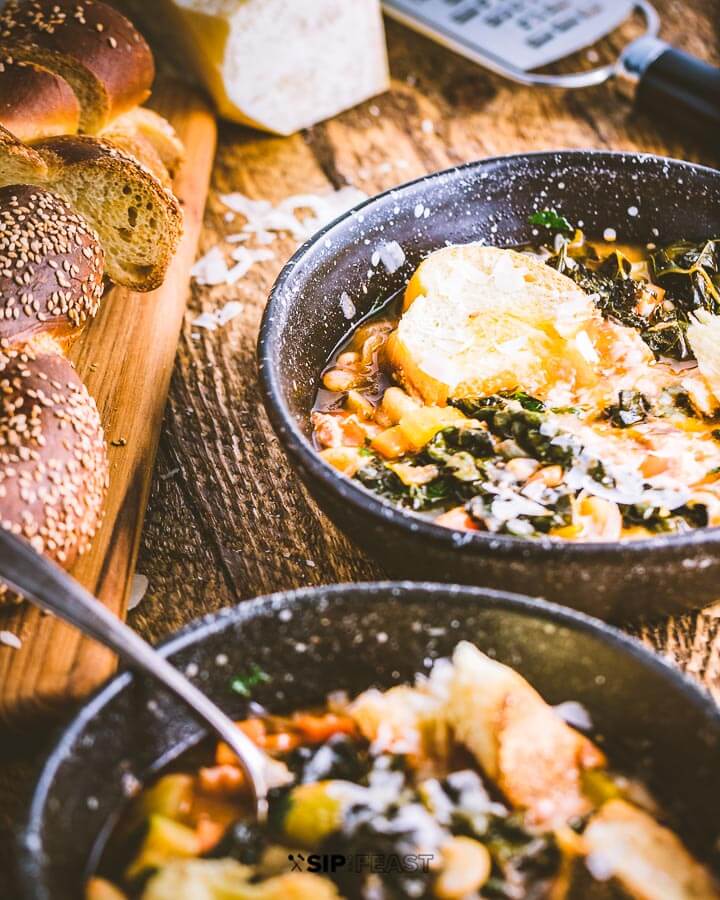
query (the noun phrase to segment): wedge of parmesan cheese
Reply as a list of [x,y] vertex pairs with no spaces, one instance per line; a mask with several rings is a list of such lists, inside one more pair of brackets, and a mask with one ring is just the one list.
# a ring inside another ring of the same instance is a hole
[[422,263],[406,288],[403,316],[388,342],[388,357],[397,379],[411,392],[429,403],[441,405],[451,398],[486,395],[518,387],[542,397],[550,387],[564,381],[571,387],[590,387],[601,378],[600,355],[596,342],[601,319],[590,297],[564,275],[523,253],[474,244],[444,248],[432,254]]
[[130,14],[168,48],[185,70],[190,65],[211,94],[222,117],[284,136],[330,117],[388,89],[389,81],[387,54],[379,0],[161,0],[123,0]]

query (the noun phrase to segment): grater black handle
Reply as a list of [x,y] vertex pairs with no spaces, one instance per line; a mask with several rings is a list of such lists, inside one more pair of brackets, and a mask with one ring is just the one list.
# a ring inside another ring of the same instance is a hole
[[643,71],[637,84],[636,97],[638,106],[664,118],[669,118],[682,125],[696,127],[708,136],[717,139],[720,125],[720,70],[701,60],[669,45]]

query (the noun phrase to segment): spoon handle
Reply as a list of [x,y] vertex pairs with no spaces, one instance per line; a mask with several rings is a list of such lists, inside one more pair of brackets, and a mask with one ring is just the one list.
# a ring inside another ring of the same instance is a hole
[[36,553],[29,543],[0,527],[0,579],[24,597],[56,615],[115,652],[134,669],[150,675],[182,700],[233,749],[255,795],[256,814],[261,822],[265,819],[267,808],[267,757],[213,702],[134,631],[122,622],[59,566]]

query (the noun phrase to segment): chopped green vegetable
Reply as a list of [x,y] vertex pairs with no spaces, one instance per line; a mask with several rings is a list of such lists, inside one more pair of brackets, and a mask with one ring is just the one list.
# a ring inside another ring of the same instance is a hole
[[439,506],[464,506],[470,516],[495,531],[526,536],[547,534],[551,529],[569,524],[571,517],[571,493],[566,488],[545,490],[538,502],[544,509],[533,515],[522,512],[522,501],[517,515],[506,520],[497,518],[492,510],[499,496],[492,486],[498,471],[512,458],[529,457],[545,464],[570,465],[581,448],[576,438],[569,434],[561,433],[550,419],[543,403],[520,390],[481,398],[468,398],[452,402],[471,418],[466,425],[449,427],[440,432],[418,453],[405,456],[402,463],[420,468],[433,466],[438,473],[428,484],[406,485],[386,462],[377,456],[355,476],[368,489],[402,506],[419,512]]
[[655,281],[666,289],[672,300],[686,311],[701,308],[707,309],[714,314],[720,313],[720,239],[714,239],[698,244],[685,241],[678,241],[655,251],[650,257],[651,268]]
[[697,504],[691,505],[684,505],[671,511],[666,508],[644,503],[639,503],[631,505],[620,505],[624,527],[641,526],[652,532],[661,533],[673,533],[686,531],[692,528],[706,527],[708,523],[707,508],[703,505]]
[[251,696],[251,689],[256,686],[270,681],[270,676],[254,663],[249,673],[244,676],[239,676],[232,680],[230,687],[232,691],[246,698]]
[[686,336],[690,312],[701,307],[715,314],[720,313],[720,238],[699,244],[682,240],[657,250],[650,256],[650,269],[654,281],[666,291],[665,302],[658,303],[647,318],[637,312],[638,299],[643,283],[631,278],[632,264],[623,254],[615,250],[599,263],[581,250],[573,251],[567,241],[546,263],[568,277],[593,298],[604,316],[626,326],[635,328],[657,357],[668,357],[681,360],[693,358]]
[[553,208],[546,208],[530,215],[528,219],[529,224],[536,226],[543,227],[554,232],[563,233],[571,233],[575,230],[566,217],[559,213]]

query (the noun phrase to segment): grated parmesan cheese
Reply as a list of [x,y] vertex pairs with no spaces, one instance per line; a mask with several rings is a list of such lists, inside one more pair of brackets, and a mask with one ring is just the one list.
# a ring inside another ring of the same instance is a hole
[[[238,232],[228,235],[225,241],[230,244],[244,244],[252,239],[259,247],[252,248],[244,246],[237,247],[229,254],[235,265],[230,266],[220,245],[214,246],[194,264],[191,274],[197,283],[204,286],[234,285],[257,263],[275,259],[275,254],[266,247],[275,241],[277,234],[289,234],[298,241],[304,241],[333,220],[367,198],[366,194],[350,185],[325,195],[305,194],[291,196],[275,204],[267,200],[256,200],[237,192],[221,195],[220,200],[229,209],[232,220],[239,214],[247,220]],[[398,250],[391,249],[388,259],[397,259],[400,248],[396,245]],[[312,215],[299,217],[301,211],[309,211]]]
[[3,629],[0,633],[0,643],[13,649],[19,650],[22,646],[22,641],[17,635],[12,632]]
[[406,260],[405,252],[397,241],[392,241],[381,244],[373,256],[373,265],[377,267],[377,262],[374,261],[376,256],[379,262],[381,262],[389,274],[393,274],[397,270],[402,267]]
[[595,364],[600,361],[600,357],[591,340],[585,330],[581,330],[575,335],[574,342],[579,352],[588,363]]
[[127,607],[128,611],[134,609],[140,604],[146,593],[149,585],[149,581],[148,577],[137,572],[133,577],[130,594]]
[[[220,195],[220,200],[234,212],[243,215],[247,220],[240,233],[261,235],[263,242],[268,242],[270,233],[289,233],[298,240],[306,240],[324,226],[353,207],[367,199],[367,194],[352,186],[346,186],[336,191],[324,195],[312,194],[304,194],[291,196],[274,205],[268,200],[253,200],[240,193]],[[297,213],[302,210],[309,210],[313,216],[300,219]],[[232,240],[243,240],[239,236],[233,235]]]
[[356,306],[350,297],[347,292],[343,292],[340,297],[340,307],[346,319],[352,319],[356,313]]
[[199,284],[210,286],[224,283],[227,277],[228,269],[224,255],[219,246],[215,246],[196,262],[191,271],[191,275]]
[[204,312],[191,323],[194,326],[208,330],[213,331],[223,326],[236,317],[243,311],[244,305],[237,301],[230,301],[218,310]]

